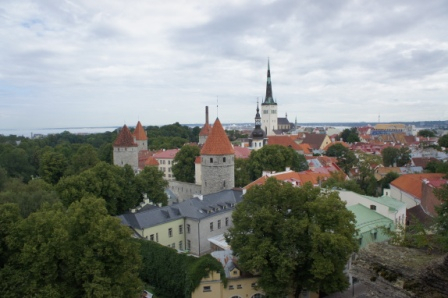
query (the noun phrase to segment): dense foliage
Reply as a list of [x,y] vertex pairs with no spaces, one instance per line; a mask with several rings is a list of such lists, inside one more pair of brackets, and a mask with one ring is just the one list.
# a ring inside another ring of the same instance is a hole
[[184,145],[179,151],[176,155],[173,161],[172,171],[177,181],[193,183],[195,182],[195,161],[196,157],[200,156],[200,149],[198,146],[188,145]]
[[353,127],[349,129],[348,128],[343,130],[340,135],[340,139],[344,141],[344,142],[351,143],[358,142],[360,141],[357,129],[356,127]]
[[292,170],[299,172],[309,169],[305,157],[301,154],[299,154],[291,148],[279,145],[267,145],[258,150],[252,151],[250,155],[247,168],[249,173],[250,179],[253,180],[260,178],[263,171],[274,171],[278,172],[283,171],[288,167]]
[[434,193],[441,203],[440,205],[435,207],[437,212],[436,223],[437,223],[436,227],[438,236],[439,236],[440,242],[446,251],[448,251],[448,183],[439,188],[434,190]]
[[448,134],[447,134],[443,135],[443,136],[439,138],[438,143],[439,145],[443,147],[448,148]]
[[190,297],[192,292],[197,288],[202,278],[208,276],[209,272],[214,271],[219,272],[225,285],[226,283],[225,274],[221,263],[208,254],[199,258],[184,254],[180,254],[175,250],[151,241],[135,240],[140,243],[142,259],[142,268],[140,274],[142,280],[155,288],[157,296],[163,298],[179,298]]
[[108,215],[103,200],[90,197],[86,197],[77,202],[73,203],[67,210],[59,204],[48,206],[33,213],[27,219],[21,219],[18,215],[19,209],[13,204],[0,204],[0,217],[8,230],[0,229],[2,249],[0,255],[2,262],[0,269],[0,297],[7,297],[131,297],[136,295],[141,287],[141,282],[137,275],[141,262],[137,244],[130,241],[130,230],[120,224],[119,220]]
[[182,126],[177,121],[176,123],[159,127],[157,126],[149,126],[145,128],[147,132],[149,149],[152,150],[168,149],[181,148],[185,144],[191,142],[198,142],[200,129],[199,127],[190,128],[186,126]]
[[435,137],[436,135],[434,131],[429,129],[425,129],[418,131],[417,135],[423,137]]
[[349,173],[350,169],[357,165],[358,161],[358,160],[354,153],[348,148],[339,143],[338,143],[329,147],[326,153],[326,155],[332,157],[336,157],[338,166],[347,174]]
[[381,153],[383,158],[383,162],[384,166],[388,167],[392,166],[396,166],[400,167],[404,166],[410,162],[411,158],[411,153],[409,149],[410,148],[402,147],[400,149],[392,147],[388,147],[383,149]]
[[297,298],[302,290],[319,291],[330,293],[345,290],[348,286],[348,280],[344,272],[344,267],[351,253],[357,250],[358,246],[355,236],[355,219],[354,214],[345,208],[345,203],[341,201],[337,193],[333,192],[321,192],[321,188],[313,188],[309,183],[299,188],[294,187],[289,183],[280,182],[273,178],[269,178],[264,185],[251,187],[247,192],[243,201],[237,205],[232,217],[234,225],[226,236],[242,269],[251,272],[257,271],[261,274],[258,284],[270,297],[284,297],[292,293]]

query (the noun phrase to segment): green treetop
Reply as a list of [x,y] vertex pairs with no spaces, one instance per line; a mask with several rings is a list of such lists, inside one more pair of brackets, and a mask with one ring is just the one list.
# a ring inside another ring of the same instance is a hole
[[271,297],[284,297],[291,294],[298,298],[303,289],[329,293],[345,290],[348,286],[348,280],[343,271],[350,254],[359,248],[355,236],[355,215],[345,208],[345,203],[341,201],[337,193],[322,191],[307,184],[300,188],[296,188],[288,183],[280,182],[273,178],[269,178],[264,185],[250,188],[241,203],[237,205],[233,215],[233,221],[234,227],[230,228],[226,238],[238,258],[238,262],[242,269],[251,272],[260,272],[259,286]]

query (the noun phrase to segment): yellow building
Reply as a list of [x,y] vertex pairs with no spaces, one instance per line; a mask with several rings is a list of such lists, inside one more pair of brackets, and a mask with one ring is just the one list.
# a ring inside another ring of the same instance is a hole
[[[192,298],[261,298],[265,297],[264,292],[257,286],[258,277],[249,273],[242,272],[237,266],[232,255],[232,251],[228,250],[222,251],[214,251],[211,255],[220,261],[223,266],[228,282],[226,288],[221,280],[219,272],[211,271],[208,277],[203,278],[200,284],[191,295]],[[317,298],[319,294],[315,293],[303,292],[300,298]]]

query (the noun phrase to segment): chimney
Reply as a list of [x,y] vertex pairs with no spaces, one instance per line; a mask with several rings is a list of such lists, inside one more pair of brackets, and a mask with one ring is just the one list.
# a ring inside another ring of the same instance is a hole
[[205,107],[206,120],[206,124],[210,123],[209,122],[209,115],[208,106]]

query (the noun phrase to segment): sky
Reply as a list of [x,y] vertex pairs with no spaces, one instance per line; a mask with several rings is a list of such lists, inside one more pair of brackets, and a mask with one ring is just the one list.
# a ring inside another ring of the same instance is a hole
[[205,106],[209,106],[211,123],[217,117],[224,123],[254,122],[257,100],[261,102],[265,97],[267,61],[269,57],[274,98],[277,102],[279,118],[286,115],[292,123],[296,118],[299,123],[324,122],[385,122],[448,120],[448,0],[311,1],[293,0],[225,0],[171,0],[167,1],[63,0],[0,0],[0,129],[135,125],[139,120],[144,125],[205,123]]

